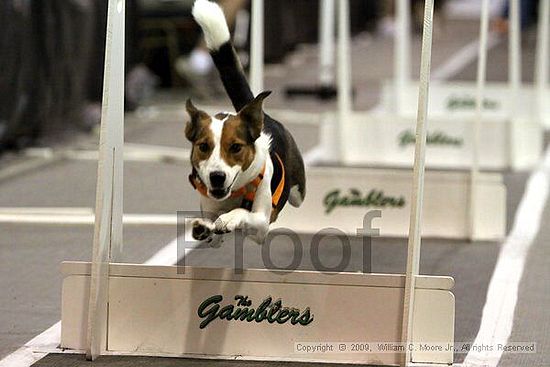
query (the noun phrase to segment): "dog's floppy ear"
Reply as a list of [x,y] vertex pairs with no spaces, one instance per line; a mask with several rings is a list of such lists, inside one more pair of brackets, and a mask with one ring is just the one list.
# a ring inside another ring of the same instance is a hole
[[190,121],[187,122],[185,129],[185,134],[187,139],[192,142],[196,139],[201,124],[201,120],[206,119],[210,116],[205,112],[196,108],[192,103],[191,99],[187,99],[186,104],[186,109],[190,117]]
[[264,99],[271,94],[271,91],[264,91],[257,96],[250,102],[244,107],[240,110],[238,114],[242,121],[246,124],[250,136],[253,142],[259,137],[263,128],[264,116],[262,107]]

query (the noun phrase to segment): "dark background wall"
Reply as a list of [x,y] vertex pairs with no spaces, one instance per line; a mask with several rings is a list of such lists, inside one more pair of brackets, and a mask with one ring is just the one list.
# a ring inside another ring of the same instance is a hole
[[[85,118],[88,106],[97,106],[101,101],[107,0],[2,0],[0,4],[0,100],[0,153],[7,149],[15,149],[34,144],[42,137],[60,137],[75,130],[87,130],[94,126]],[[182,1],[181,8],[164,11],[160,9],[140,9],[140,0],[127,0],[127,28],[126,67],[127,73],[143,62],[161,78],[165,87],[174,86],[173,73],[166,72],[170,65],[164,45],[144,51],[142,40],[146,36],[142,26],[145,20],[183,21],[184,27],[178,26],[178,52],[185,54],[193,47],[200,35],[199,30],[190,17],[190,1]],[[266,62],[279,62],[300,43],[317,41],[319,0],[265,0],[266,18]],[[350,0],[352,32],[373,28],[379,11],[379,1]],[[136,108],[138,101],[127,102],[127,108]]]

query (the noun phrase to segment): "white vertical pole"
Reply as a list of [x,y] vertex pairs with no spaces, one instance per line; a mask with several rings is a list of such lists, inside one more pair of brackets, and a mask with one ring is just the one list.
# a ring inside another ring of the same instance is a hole
[[480,127],[483,118],[484,98],[486,80],[487,48],[489,24],[489,0],[483,0],[481,13],[480,30],[479,54],[477,68],[476,105],[476,111],[473,122],[472,165],[471,163],[470,182],[469,222],[469,232],[470,240],[474,240],[476,236],[477,199],[476,201],[477,191],[476,185],[479,172],[479,165]]
[[[424,23],[422,42],[422,50],[416,131],[416,138],[413,179],[413,188],[411,206],[406,277],[404,295],[402,333],[402,342],[410,344],[413,340],[413,322],[416,278],[419,273],[421,241],[421,228],[424,182],[426,139],[429,92],[429,85],[431,61],[433,15],[433,8],[434,0],[425,0]],[[411,352],[406,345],[402,364],[407,367],[411,362]]]
[[349,0],[338,0],[339,7],[338,16],[338,51],[337,55],[338,61],[337,69],[338,75],[337,85],[338,93],[338,127],[335,131],[336,151],[338,161],[342,162],[345,158],[344,154],[342,141],[345,137],[347,126],[351,117],[352,107],[351,72],[350,43]]
[[125,23],[125,0],[109,0],[105,54],[104,78],[98,168],[96,194],[96,205],[89,304],[87,338],[87,358],[93,360],[106,348],[109,262],[120,260],[122,249],[122,225],[123,153],[124,107]]
[[[509,35],[509,59],[508,63],[509,73],[509,102],[511,106],[511,110],[509,126],[512,139],[516,134],[515,129],[518,128],[518,118],[520,109],[521,87],[521,68],[521,34],[520,7],[519,0],[510,0],[509,15],[509,22],[510,26]],[[516,167],[516,154],[513,142],[509,146],[510,161],[512,167]]]
[[253,94],[256,95],[263,91],[264,65],[264,0],[251,0],[251,11],[251,40],[250,63],[250,83]]
[[335,13],[335,7],[334,0],[321,0],[320,12],[319,49],[319,81],[321,86],[331,86],[334,81],[334,60],[335,48],[334,43]]
[[411,41],[410,22],[411,12],[409,0],[396,0],[396,22],[397,28],[394,37],[394,73],[395,107],[398,113],[403,113],[406,95],[406,88],[410,83],[410,45]]
[[509,21],[510,26],[509,41],[509,75],[510,95],[512,99],[513,106],[513,116],[516,117],[518,113],[520,101],[519,102],[521,83],[521,32],[519,0],[510,0]]
[[546,118],[546,98],[548,98],[548,81],[550,62],[549,42],[550,34],[550,0],[540,0],[539,7],[539,13],[537,39],[536,61],[535,72],[535,82],[537,97],[537,106],[539,121],[542,124]]

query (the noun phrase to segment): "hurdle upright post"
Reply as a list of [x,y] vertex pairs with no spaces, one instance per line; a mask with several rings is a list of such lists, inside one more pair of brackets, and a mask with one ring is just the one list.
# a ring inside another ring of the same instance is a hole
[[335,136],[333,140],[336,142],[335,153],[339,162],[343,162],[345,158],[343,150],[342,141],[345,137],[345,133],[349,130],[347,127],[352,116],[351,62],[350,53],[350,43],[349,0],[340,0],[338,3],[338,19],[337,72],[337,85],[338,97],[337,101],[338,109],[338,125],[334,132]]
[[[521,72],[522,68],[521,63],[521,29],[519,0],[510,0],[509,17],[510,30],[509,33],[508,58],[509,100],[511,105],[510,124],[510,136],[514,136],[515,131],[518,120],[520,106],[521,88]],[[510,160],[512,167],[516,166],[514,147],[511,143],[509,148],[510,154]]]
[[537,36],[536,56],[535,75],[535,83],[537,99],[537,107],[539,122],[544,123],[546,118],[545,114],[546,104],[548,96],[548,83],[550,60],[549,42],[550,34],[550,0],[540,0],[539,5],[539,14]]
[[334,82],[334,64],[335,50],[334,43],[335,39],[334,35],[335,21],[335,5],[334,0],[321,0],[320,8],[319,21],[319,80],[321,87],[330,87]]
[[407,88],[410,84],[410,45],[411,41],[410,20],[411,12],[409,0],[396,0],[396,20],[397,28],[394,37],[394,101],[396,110],[399,114],[404,113],[406,93]]
[[411,205],[408,245],[406,276],[404,294],[402,332],[402,342],[407,343],[402,362],[403,366],[409,366],[411,362],[411,351],[407,346],[414,340],[412,335],[416,284],[416,278],[419,274],[421,241],[421,228],[424,184],[426,140],[427,134],[427,123],[431,61],[433,21],[433,10],[434,0],[425,0],[420,76],[416,129],[416,137],[413,176],[413,187]]
[[96,195],[95,224],[91,268],[91,277],[89,297],[86,358],[92,360],[96,359],[106,347],[109,264],[121,258],[123,245],[122,232],[123,208],[123,158],[124,104],[125,24],[125,0],[109,0],[107,21],[103,93]]
[[251,6],[251,33],[250,66],[250,84],[253,94],[256,95],[263,91],[264,65],[264,0],[253,0]]
[[477,204],[477,181],[479,173],[479,157],[480,135],[480,127],[483,117],[484,99],[486,80],[487,52],[489,21],[489,0],[483,0],[480,18],[480,40],[479,44],[476,83],[476,108],[473,123],[472,162],[470,172],[470,190],[469,213],[468,224],[469,222],[469,236],[471,241],[475,240],[477,235],[476,230]]

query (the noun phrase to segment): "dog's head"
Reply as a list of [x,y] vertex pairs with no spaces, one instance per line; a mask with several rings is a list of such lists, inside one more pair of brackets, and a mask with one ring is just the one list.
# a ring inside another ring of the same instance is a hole
[[191,155],[191,161],[201,180],[206,186],[208,196],[216,200],[225,200],[230,196],[239,175],[248,169],[254,159],[256,153],[255,142],[260,136],[263,128],[264,117],[262,108],[263,100],[272,92],[262,92],[236,114],[222,113],[212,116],[196,108],[191,101],[187,99],[186,108],[191,120],[187,124],[185,130],[186,137],[193,145]]

